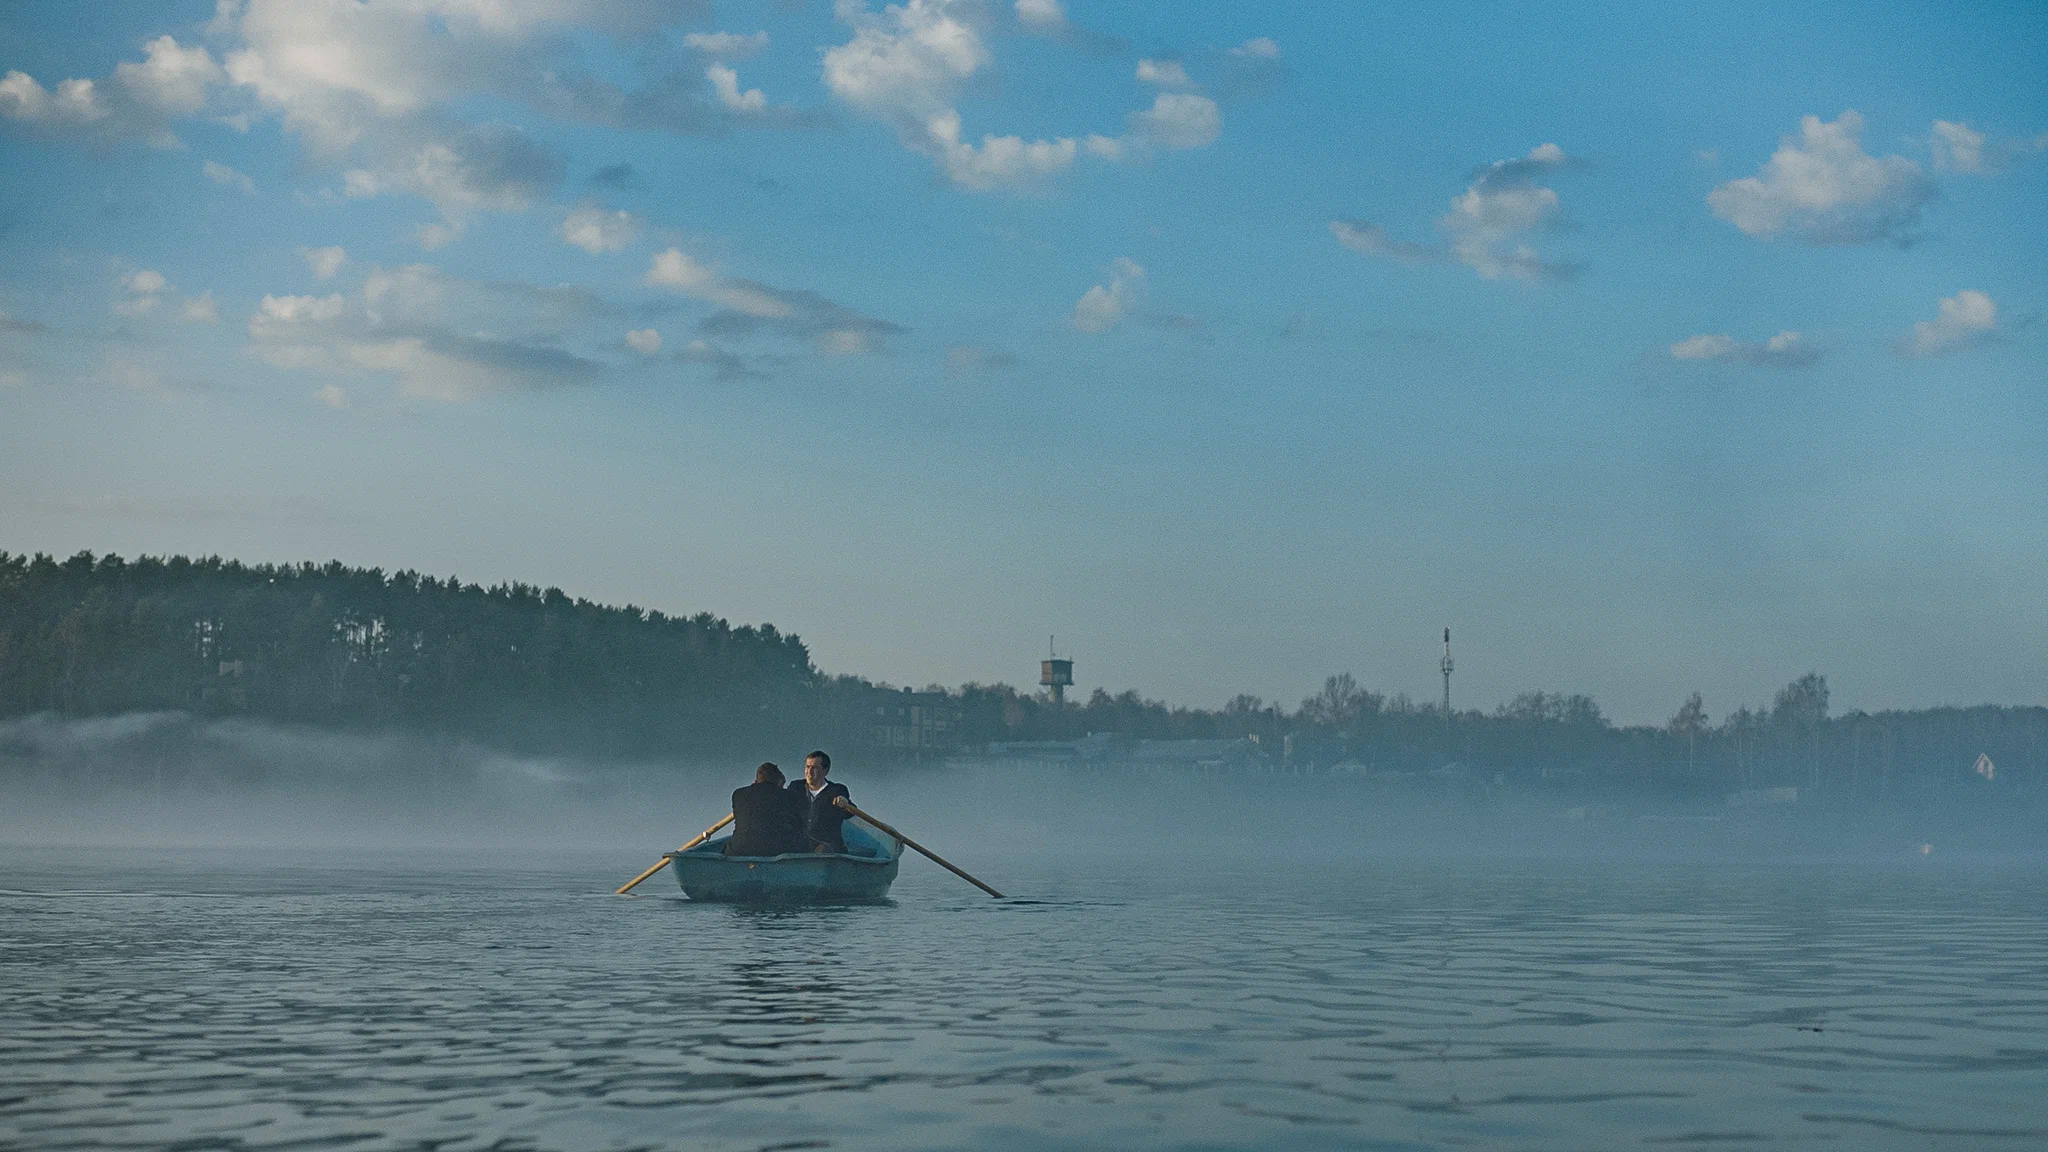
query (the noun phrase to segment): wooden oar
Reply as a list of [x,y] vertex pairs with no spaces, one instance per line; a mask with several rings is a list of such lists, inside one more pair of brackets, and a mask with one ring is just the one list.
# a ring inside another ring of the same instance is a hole
[[995,898],[1003,898],[1001,893],[904,835],[899,831],[856,807],[844,797],[838,797],[832,802],[838,807],[859,818],[911,848]]
[[[704,842],[734,820],[734,815],[728,814],[701,834],[680,846],[676,851],[684,852]],[[615,891],[622,896],[670,863],[669,857],[665,857]]]

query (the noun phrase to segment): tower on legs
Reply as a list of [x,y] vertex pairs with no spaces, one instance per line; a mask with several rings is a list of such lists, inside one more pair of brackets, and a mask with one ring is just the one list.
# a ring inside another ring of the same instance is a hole
[[1055,713],[1064,707],[1064,689],[1073,684],[1073,660],[1058,658],[1049,636],[1049,658],[1041,662],[1041,685],[1048,689]]

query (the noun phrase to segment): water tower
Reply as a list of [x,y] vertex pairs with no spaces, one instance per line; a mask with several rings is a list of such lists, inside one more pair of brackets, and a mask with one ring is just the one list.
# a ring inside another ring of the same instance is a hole
[[1065,689],[1073,684],[1073,660],[1058,658],[1049,636],[1049,658],[1041,662],[1041,677],[1040,684],[1048,689],[1055,711],[1063,707]]

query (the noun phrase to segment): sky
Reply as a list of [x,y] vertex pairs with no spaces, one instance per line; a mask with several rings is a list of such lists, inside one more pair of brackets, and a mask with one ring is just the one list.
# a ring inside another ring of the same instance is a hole
[[0,23],[0,550],[310,559],[560,587],[591,599],[771,624],[804,637],[820,667],[905,684],[1031,681],[1051,635],[1080,683],[1209,707],[1243,691],[1291,705],[1339,670],[1375,690],[1435,698],[1442,627],[1454,629],[1456,705],[1487,709],[1525,689],[1591,693],[1617,721],[1659,723],[1696,689],[1716,719],[1811,669],[1829,676],[1837,711],[2048,698],[2048,8],[2034,4],[1598,6],[985,2],[707,4],[646,0],[238,0],[130,3],[16,0]]

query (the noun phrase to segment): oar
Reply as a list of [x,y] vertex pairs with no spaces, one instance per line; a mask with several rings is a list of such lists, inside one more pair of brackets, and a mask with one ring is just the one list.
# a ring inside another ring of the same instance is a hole
[[[728,814],[701,834],[680,846],[676,852],[684,852],[704,842],[734,820],[734,815]],[[622,896],[670,863],[669,857],[665,857],[615,891]]]
[[870,824],[921,854],[995,898],[1003,898],[1002,894],[903,834],[894,828],[859,809],[844,797],[838,797],[832,802],[838,807]]

